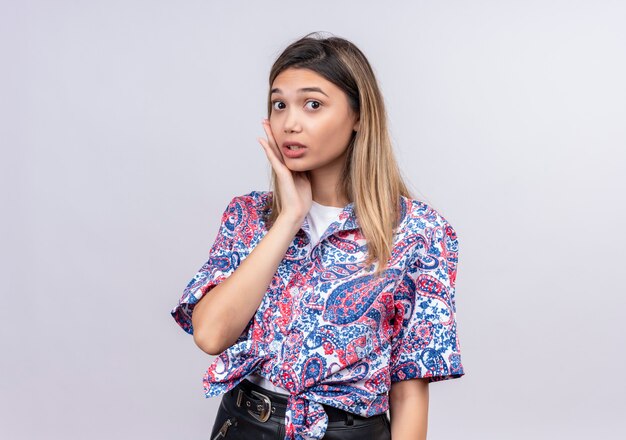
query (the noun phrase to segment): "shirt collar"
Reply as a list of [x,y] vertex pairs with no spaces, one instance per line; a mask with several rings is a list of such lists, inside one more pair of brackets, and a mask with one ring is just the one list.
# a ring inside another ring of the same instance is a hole
[[[337,219],[332,222],[320,238],[320,241],[331,235],[341,231],[359,229],[359,225],[357,219],[354,208],[354,202],[349,202],[339,214]],[[298,233],[302,233],[306,235],[310,242],[311,235],[309,222],[307,217],[305,217]]]
[[[356,215],[354,202],[350,202],[343,208],[338,217],[327,229],[320,239],[320,241],[333,234],[342,231],[352,230],[360,228]],[[307,237],[310,242],[310,226],[306,217],[305,218],[297,234]],[[410,203],[409,199],[405,196],[401,196],[401,202],[400,207],[401,209],[400,218],[404,220]],[[403,221],[401,221],[398,226],[394,229],[394,233],[399,232],[402,227]],[[273,197],[273,192],[269,191],[265,191],[265,196],[270,198]]]

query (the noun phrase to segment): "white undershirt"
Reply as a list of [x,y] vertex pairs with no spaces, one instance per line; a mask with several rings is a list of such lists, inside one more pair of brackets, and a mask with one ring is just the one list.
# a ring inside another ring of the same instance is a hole
[[[306,217],[308,223],[311,236],[311,246],[315,245],[329,226],[337,219],[339,214],[343,211],[344,207],[335,207],[323,205],[313,201],[310,210]],[[250,381],[264,388],[277,393],[289,395],[288,390],[274,385],[273,383],[252,371],[246,378]]]
[[315,245],[329,226],[333,222],[337,219],[339,214],[343,211],[344,208],[340,207],[325,206],[313,201],[309,212],[307,215],[307,221],[309,225],[309,229],[311,236],[311,246]]

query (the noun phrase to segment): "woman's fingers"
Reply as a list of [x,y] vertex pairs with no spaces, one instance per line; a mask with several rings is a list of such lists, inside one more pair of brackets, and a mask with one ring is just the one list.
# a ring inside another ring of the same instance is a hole
[[280,162],[284,164],[284,161],[280,152],[280,149],[275,139],[271,130],[271,127],[267,119],[263,119],[262,123],[268,140],[269,145],[276,156],[280,161]]
[[[280,155],[268,140],[259,137],[257,139],[263,147],[270,163],[276,173],[280,176],[285,174],[290,171],[286,166]],[[271,131],[267,125],[264,120],[263,124],[268,138],[273,138],[271,135]]]
[[271,131],[271,128],[267,119],[263,119],[263,126],[267,136],[267,140],[260,138],[259,137],[259,141],[263,140],[263,144],[266,149],[266,153],[271,162],[274,169],[279,175],[290,171],[286,166],[276,142]]
[[276,172],[280,168],[281,164],[279,159],[277,158],[275,153],[272,148],[266,140],[260,137],[256,138],[262,146],[269,161],[271,165]]
[[294,212],[297,216],[304,216],[310,208],[312,198],[311,195],[311,186],[308,173],[297,172],[293,172],[286,166],[279,148],[272,133],[271,128],[267,119],[263,119],[263,126],[268,139],[257,138],[263,147],[274,171],[276,174],[281,193],[281,201],[284,208]]
[[267,118],[263,118],[262,122],[265,130],[271,145],[275,148],[277,148],[278,147],[272,132],[271,127]]

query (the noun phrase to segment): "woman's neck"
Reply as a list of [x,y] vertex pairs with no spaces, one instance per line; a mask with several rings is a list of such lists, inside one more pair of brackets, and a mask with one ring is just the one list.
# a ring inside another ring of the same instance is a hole
[[311,183],[312,195],[313,200],[322,205],[338,207],[343,207],[350,202],[340,189],[340,184],[343,170],[343,166],[339,164],[333,164],[336,166],[312,170],[308,172]]

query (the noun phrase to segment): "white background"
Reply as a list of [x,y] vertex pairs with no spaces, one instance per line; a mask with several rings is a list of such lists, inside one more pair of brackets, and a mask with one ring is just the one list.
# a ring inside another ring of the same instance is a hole
[[385,96],[397,158],[416,196],[432,204],[456,227],[460,248],[457,284],[457,317],[465,377],[431,384],[429,439],[624,439],[624,264],[626,109],[626,3],[617,1],[408,1],[385,4],[379,1],[25,1],[2,1],[0,12],[0,172],[2,189],[0,415],[3,439],[208,439],[219,398],[204,399],[201,380],[212,358],[199,350],[169,315],[188,281],[204,262],[226,204],[235,195],[269,188],[269,165],[256,137],[264,134],[260,121],[266,111],[267,78],[273,60],[289,43],[311,31],[328,31],[358,45],[372,63]]

